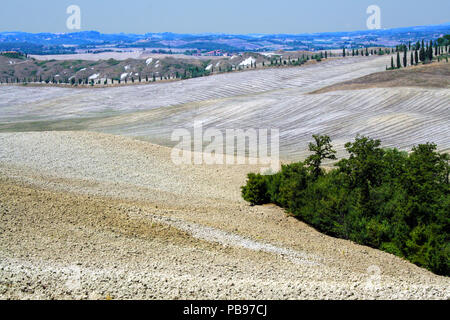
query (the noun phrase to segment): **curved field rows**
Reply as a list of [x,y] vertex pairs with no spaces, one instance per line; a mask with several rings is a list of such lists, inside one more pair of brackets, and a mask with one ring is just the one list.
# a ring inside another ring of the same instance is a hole
[[61,119],[68,119],[83,116],[89,116],[114,114],[151,109],[161,107],[237,96],[248,95],[283,89],[295,88],[303,93],[324,86],[383,70],[388,57],[381,58],[353,58],[330,61],[303,67],[259,70],[231,73],[208,77],[191,79],[183,81],[148,85],[98,89],[67,89],[63,88],[2,86],[0,92],[0,122],[20,120]]
[[0,93],[0,131],[67,130],[86,130],[131,136],[168,146],[174,145],[170,138],[173,130],[177,128],[192,129],[195,120],[203,122],[204,129],[214,127],[219,129],[276,128],[280,129],[280,151],[283,158],[291,160],[304,158],[307,145],[313,133],[330,134],[341,157],[344,143],[353,139],[358,133],[381,139],[385,146],[393,146],[403,149],[409,149],[415,144],[434,141],[442,151],[450,148],[450,114],[449,109],[450,89],[401,88],[340,91],[311,95],[307,93],[319,88],[384,69],[390,58],[386,57],[354,58],[334,60],[299,68],[271,69],[226,74],[177,82],[143,86],[99,89],[81,89],[3,87]]

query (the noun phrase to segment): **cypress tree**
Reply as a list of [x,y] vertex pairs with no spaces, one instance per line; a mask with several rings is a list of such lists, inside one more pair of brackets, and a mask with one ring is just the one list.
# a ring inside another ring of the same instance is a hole
[[419,59],[422,63],[425,59],[425,51],[424,47],[421,46],[419,53]]
[[401,68],[401,64],[400,55],[399,51],[397,51],[397,68]]
[[407,50],[405,45],[405,47],[403,59],[403,65],[406,69],[407,65]]
[[394,69],[394,60],[392,56],[391,59],[391,69]]
[[430,61],[430,63],[433,59],[433,47],[432,40],[430,40],[429,48],[428,57]]
[[415,65],[414,64],[414,56],[412,50],[411,52],[411,58],[410,56],[411,66]]

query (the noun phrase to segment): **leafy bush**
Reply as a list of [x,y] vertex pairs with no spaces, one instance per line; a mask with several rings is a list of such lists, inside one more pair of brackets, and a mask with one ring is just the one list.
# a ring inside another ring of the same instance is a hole
[[324,233],[374,247],[407,259],[438,274],[450,275],[450,239],[449,235],[450,219],[449,155],[438,153],[436,145],[429,143],[415,146],[410,154],[393,149],[382,149],[380,141],[358,136],[355,141],[345,144],[349,157],[336,163],[337,168],[327,172],[317,169],[323,157],[324,144],[331,160],[334,153],[326,136],[315,136],[316,145],[310,143],[310,150],[316,154],[309,157],[307,163],[300,162],[283,166],[279,173],[269,176],[249,174],[247,185],[242,188],[243,198],[253,204],[275,203]]
[[263,175],[251,173],[248,176],[248,180],[246,186],[241,187],[242,191],[242,195],[244,199],[249,202],[253,205],[258,205],[262,204],[267,203],[268,199],[267,194],[267,187],[266,180]]

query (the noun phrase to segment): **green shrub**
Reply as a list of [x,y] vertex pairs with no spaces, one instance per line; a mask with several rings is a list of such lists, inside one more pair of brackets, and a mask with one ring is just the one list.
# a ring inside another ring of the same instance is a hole
[[242,191],[242,195],[245,200],[251,203],[251,205],[258,205],[263,204],[268,202],[267,186],[266,182],[266,178],[260,174],[249,173],[247,183],[245,186],[241,187]]

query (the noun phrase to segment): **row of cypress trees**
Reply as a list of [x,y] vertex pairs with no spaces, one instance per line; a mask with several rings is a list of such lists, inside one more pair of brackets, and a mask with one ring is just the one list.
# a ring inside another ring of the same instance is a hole
[[[397,46],[393,48],[378,49],[378,50],[366,48],[361,50],[357,49],[352,49],[351,56],[364,56],[389,54],[393,52],[397,52],[396,62],[391,57],[391,64],[390,68],[386,67],[386,69],[396,69],[408,66],[408,62],[407,53],[410,52],[410,65],[416,65],[420,63],[427,63],[432,62],[434,57],[440,57],[445,54],[444,58],[448,61],[448,57],[450,41],[450,35],[447,35],[435,41],[418,41],[414,44],[410,43]],[[77,79],[62,79],[48,78],[43,80],[41,75],[39,78],[24,78],[20,79],[17,77],[0,79],[0,83],[44,83],[59,84],[82,85],[100,85],[128,83],[143,82],[141,76],[136,79],[124,79],[116,78],[103,80]],[[314,55],[304,55],[300,58],[294,59],[289,58],[284,60],[280,58],[271,59],[270,66],[294,65],[301,65],[310,60],[315,60],[320,61],[334,55],[325,51]],[[182,79],[192,78],[211,74],[213,71],[200,70],[197,66],[184,71],[184,75],[177,72],[173,75],[163,76],[159,76],[159,80]],[[157,77],[153,74],[151,80],[146,75],[145,82],[155,82]],[[341,56],[345,57],[351,54],[344,48]],[[219,72],[226,71],[228,72],[233,71],[233,67],[229,67],[223,71],[219,66]],[[257,68],[256,61],[246,68]],[[235,66],[234,70],[242,70],[242,66]],[[265,64],[263,61],[262,65],[264,68]]]
[[157,78],[161,80],[168,80],[176,78],[182,78],[177,71],[176,75],[162,76],[156,77],[155,73],[149,78],[148,74],[144,79],[140,76],[136,78],[132,77],[130,79],[124,78],[126,79],[115,78],[109,79],[95,80],[87,78],[82,79],[82,78],[75,79],[75,78],[56,79],[55,77],[43,79],[41,75],[38,79],[38,77],[31,78],[19,78],[17,77],[0,79],[0,84],[5,83],[5,84],[24,83],[22,84],[31,83],[60,84],[73,85],[92,85],[90,86],[99,85],[117,84],[128,83],[132,83],[153,82],[157,81]]
[[[408,59],[407,54],[409,49],[410,55],[410,61],[409,65],[416,65],[420,63],[431,63],[436,56],[438,59],[445,54],[445,58],[448,62],[448,45],[439,44],[439,41],[435,41],[425,42],[423,39],[420,43],[419,41],[412,46],[410,42],[407,47],[406,45],[397,46],[396,51],[397,52],[396,63],[394,63],[394,59],[395,58],[391,57],[391,65],[390,69],[397,69],[408,66]],[[403,55],[401,59],[401,51]]]

